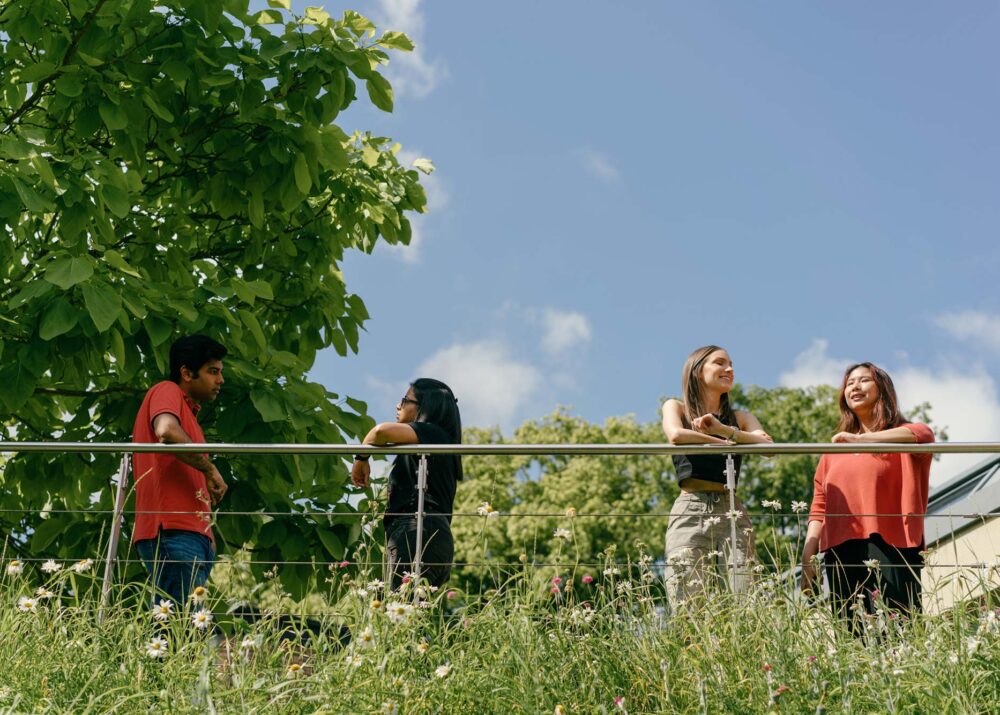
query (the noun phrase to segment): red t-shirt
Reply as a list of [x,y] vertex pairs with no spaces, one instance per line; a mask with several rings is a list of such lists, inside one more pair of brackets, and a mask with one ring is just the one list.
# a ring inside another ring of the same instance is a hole
[[[822,455],[814,479],[814,493],[809,519],[824,522],[820,540],[820,550],[825,551],[848,540],[866,538],[878,533],[888,544],[901,548],[920,547],[924,542],[924,516],[927,511],[931,454],[908,454],[841,453]],[[934,442],[934,434],[925,424],[905,424],[919,443]]]
[[[182,462],[173,455],[161,453],[134,453],[133,458],[133,470],[136,492],[136,519],[133,542],[155,538],[161,528],[190,531],[203,534],[214,541],[211,528],[210,499],[205,475],[200,471]],[[196,443],[204,443],[205,439],[196,417],[199,406],[187,397],[177,384],[171,381],[163,381],[153,386],[147,393],[137,415],[133,433],[133,443],[160,443],[152,427],[155,416],[166,413],[174,415],[187,435]]]

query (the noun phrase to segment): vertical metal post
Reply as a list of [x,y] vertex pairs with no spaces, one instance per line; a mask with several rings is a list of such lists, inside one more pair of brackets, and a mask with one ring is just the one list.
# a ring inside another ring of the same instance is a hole
[[730,551],[731,560],[730,569],[730,588],[732,592],[736,592],[737,582],[737,544],[736,540],[737,536],[737,530],[735,514],[736,510],[736,475],[734,455],[730,453],[726,455],[726,485],[729,493],[730,509],[730,524],[731,528]]
[[427,486],[428,466],[428,459],[426,454],[421,454],[419,460],[417,480],[418,502],[416,517],[417,524],[416,551],[412,567],[414,579],[419,578],[421,574],[423,547],[425,496]]
[[129,464],[129,454],[125,453],[122,457],[117,476],[117,483],[112,525],[106,561],[97,621],[101,625],[110,594],[115,560],[121,533],[121,526],[126,494],[125,487]]

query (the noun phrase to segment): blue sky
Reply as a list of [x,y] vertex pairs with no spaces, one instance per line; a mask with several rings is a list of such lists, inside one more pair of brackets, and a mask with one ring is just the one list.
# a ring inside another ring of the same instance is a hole
[[[344,267],[350,289],[364,297],[372,316],[356,357],[322,353],[311,376],[335,391],[365,399],[375,419],[388,419],[408,379],[428,374],[453,384],[468,424],[511,427],[565,404],[591,421],[628,413],[655,420],[658,397],[677,393],[681,363],[696,346],[714,341],[731,350],[739,381],[769,386],[835,381],[849,359],[872,359],[891,371],[905,403],[932,401],[935,421],[949,426],[952,441],[1000,440],[1000,297],[996,288],[1000,254],[1000,146],[997,141],[1000,8],[996,3],[729,3],[467,2],[367,0],[346,5],[374,19],[381,28],[408,31],[419,46],[413,55],[396,54],[386,71],[396,87],[396,111],[390,116],[359,103],[338,120],[345,130],[369,129],[402,142],[409,158],[429,156],[438,169],[427,181],[431,211],[418,219],[415,246],[347,257]],[[959,456],[935,466],[935,480],[972,461]]]

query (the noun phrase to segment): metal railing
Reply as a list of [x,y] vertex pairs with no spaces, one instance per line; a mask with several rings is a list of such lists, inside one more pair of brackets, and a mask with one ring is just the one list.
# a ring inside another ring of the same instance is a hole
[[[423,532],[429,456],[437,455],[598,456],[624,456],[633,455],[660,456],[701,454],[726,456],[726,487],[729,497],[731,514],[736,512],[736,490],[735,455],[761,455],[770,457],[783,455],[861,453],[956,454],[1000,454],[1000,442],[892,443],[785,443],[739,445],[601,444],[423,444],[388,446],[341,444],[239,444],[215,443],[191,444],[55,442],[0,442],[0,453],[123,453],[116,479],[116,493],[111,536],[105,566],[99,614],[101,620],[109,596],[114,565],[121,533],[129,455],[136,453],[175,453],[335,455],[349,457],[359,452],[375,456],[414,455],[419,456],[417,484],[416,546],[412,572],[421,573],[423,553]],[[731,585],[735,583],[738,567],[737,548],[730,548],[729,576]],[[731,545],[736,543],[736,518],[730,518]],[[970,517],[983,517],[973,513]]]

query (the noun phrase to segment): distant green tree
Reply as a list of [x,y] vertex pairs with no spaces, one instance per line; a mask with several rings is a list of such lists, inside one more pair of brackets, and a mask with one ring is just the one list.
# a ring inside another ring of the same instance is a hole
[[[460,484],[454,511],[462,515],[453,519],[457,561],[474,564],[459,569],[453,577],[467,589],[491,588],[502,582],[506,574],[520,569],[522,556],[527,564],[562,562],[596,563],[602,559],[601,553],[613,544],[616,548],[615,559],[637,558],[643,543],[649,553],[660,554],[669,506],[678,493],[670,458],[650,456],[529,456],[465,457],[465,480]],[[657,424],[640,424],[632,418],[610,418],[598,426],[559,410],[550,415],[524,423],[515,432],[510,442],[532,444],[659,443],[664,440]],[[504,441],[497,431],[465,430],[465,441],[472,443],[495,443]],[[485,502],[502,514],[493,519],[476,515],[477,509]],[[557,529],[569,530],[569,540],[554,536]],[[547,569],[543,573],[554,577],[560,569]]]
[[[412,233],[406,212],[424,212],[426,201],[415,170],[400,165],[397,146],[387,139],[342,130],[335,122],[362,84],[375,107],[391,112],[394,94],[378,68],[388,60],[386,50],[412,50],[408,37],[394,31],[378,35],[371,21],[350,10],[337,20],[316,7],[294,17],[286,0],[270,0],[271,9],[251,13],[245,0],[0,0],[0,255],[0,434],[6,439],[127,441],[144,390],[166,374],[168,345],[179,334],[203,331],[229,346],[224,393],[201,417],[209,442],[339,442],[360,437],[371,424],[364,403],[332,393],[306,378],[319,350],[356,351],[359,330],[369,316],[361,299],[349,291],[338,266],[346,250],[372,251],[377,241],[407,244]],[[223,472],[232,485],[216,527],[225,544],[252,544],[255,560],[340,559],[359,534],[358,521],[348,515],[309,518],[225,517],[225,511],[352,512],[342,500],[348,473],[339,458],[263,457],[224,459]],[[0,478],[0,528],[15,548],[45,556],[91,556],[108,516],[63,511],[111,507],[106,485],[118,459],[115,455],[18,455],[8,461]],[[290,566],[280,571],[288,589],[302,589],[309,568]]]

